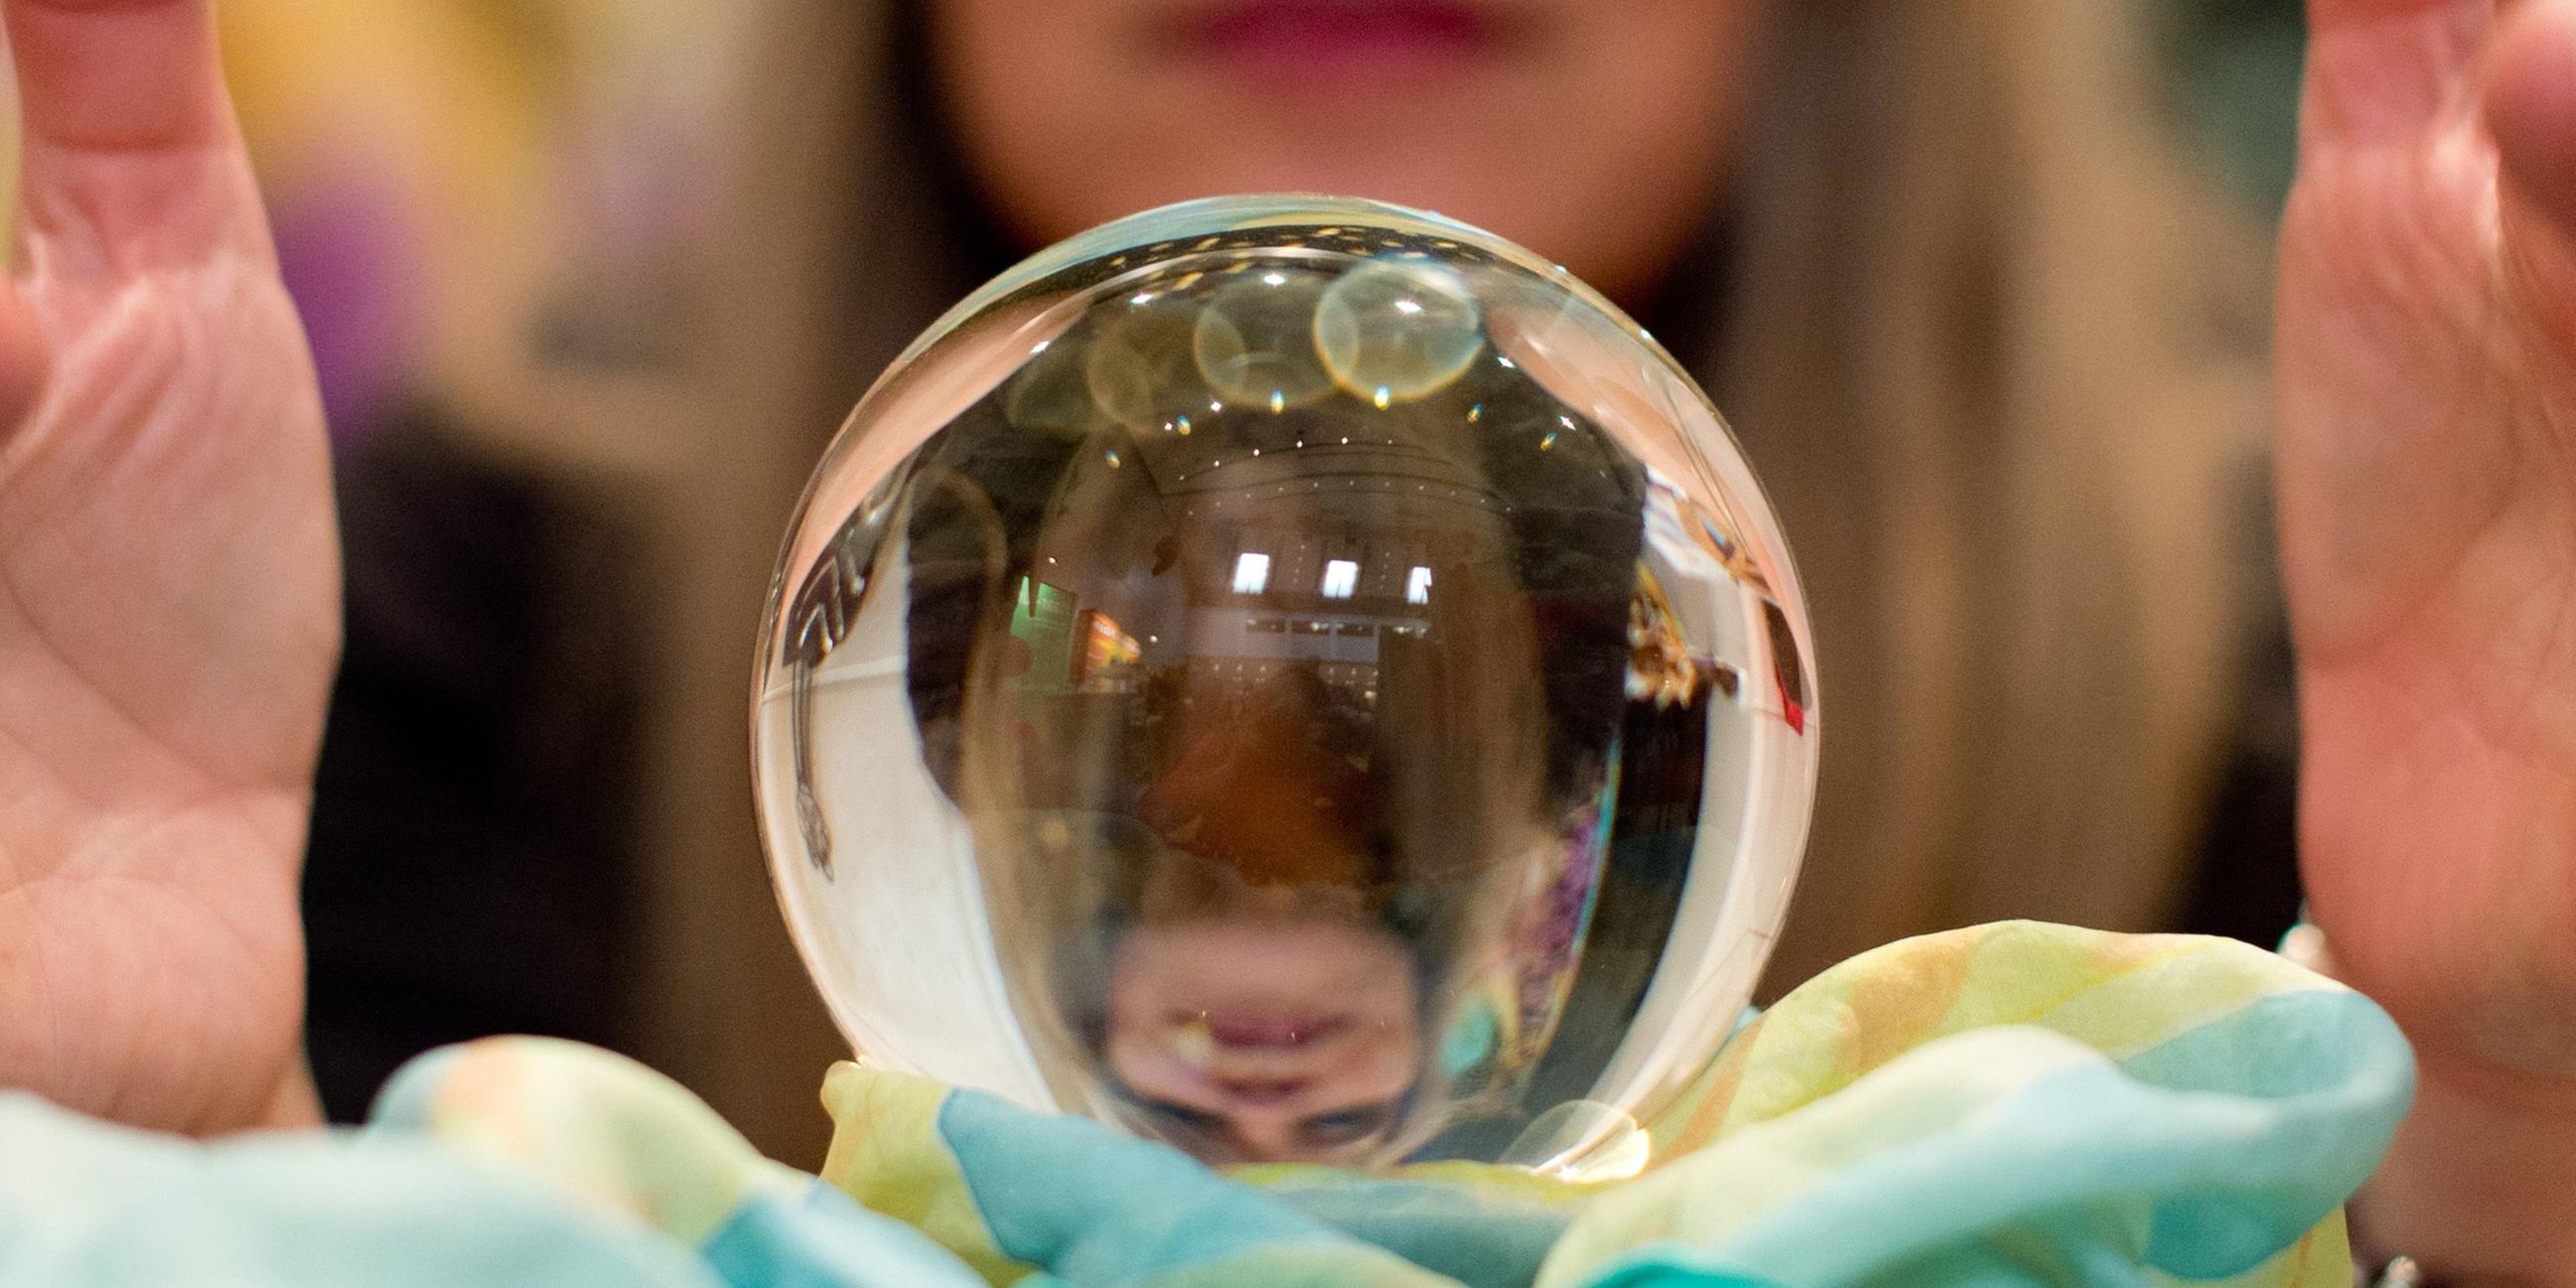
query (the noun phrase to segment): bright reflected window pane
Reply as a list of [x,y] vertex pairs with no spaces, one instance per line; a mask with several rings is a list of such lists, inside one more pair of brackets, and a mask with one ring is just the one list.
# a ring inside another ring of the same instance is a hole
[[1234,572],[1233,588],[1236,593],[1251,595],[1262,594],[1266,588],[1271,564],[1270,556],[1262,553],[1245,552],[1239,556]]
[[1421,605],[1429,603],[1432,583],[1432,570],[1426,566],[1415,566],[1410,571],[1407,584],[1406,599],[1409,604]]
[[1327,562],[1321,586],[1321,593],[1324,597],[1334,599],[1348,599],[1355,596],[1359,573],[1358,562],[1345,560],[1332,560]]

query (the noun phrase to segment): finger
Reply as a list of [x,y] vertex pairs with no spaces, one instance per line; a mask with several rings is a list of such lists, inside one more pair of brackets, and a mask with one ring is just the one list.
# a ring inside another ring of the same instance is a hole
[[2302,135],[2309,142],[2364,144],[2417,132],[2470,103],[2482,52],[2494,21],[2496,0],[2308,0],[2309,50],[2302,110]]
[[128,152],[194,148],[227,141],[232,135],[230,110],[222,86],[212,13],[208,0],[5,0],[6,26],[19,71],[26,129],[31,142],[81,152]]
[[219,255],[270,256],[266,224],[222,80],[210,0],[0,0],[19,81],[24,124],[23,203],[34,276],[55,281],[116,280],[164,267],[197,264]]
[[2485,84],[2485,121],[2495,141],[2501,175],[2520,207],[2552,225],[2564,237],[2576,240],[2576,3],[2531,3],[2507,19],[2498,33]]

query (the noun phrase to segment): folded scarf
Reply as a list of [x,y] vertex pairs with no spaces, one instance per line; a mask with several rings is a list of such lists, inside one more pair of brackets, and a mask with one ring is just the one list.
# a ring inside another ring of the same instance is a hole
[[1365,1174],[1289,1164],[1214,1171],[1167,1147],[900,1074],[837,1065],[822,1090],[837,1131],[821,1178],[771,1164],[678,1085],[609,1053],[547,1039],[499,1038],[422,1056],[391,1083],[368,1130],[343,1136],[271,1136],[201,1146],[84,1121],[24,1097],[0,1099],[0,1284],[318,1284],[724,1285],[728,1288],[1213,1288],[1670,1288],[1739,1285],[2225,1285],[2344,1288],[2351,1274],[2339,1206],[2374,1168],[2412,1094],[2412,1057],[2393,1024],[2360,994],[2229,941],[2008,923],[1892,944],[1820,975],[1740,1030],[1671,1111],[1642,1127],[1649,1168],[1629,1179],[1578,1185],[1500,1167],[1446,1162]]

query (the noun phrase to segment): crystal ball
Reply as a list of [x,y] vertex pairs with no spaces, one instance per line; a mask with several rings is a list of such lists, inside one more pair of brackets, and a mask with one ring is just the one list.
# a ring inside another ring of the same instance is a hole
[[1668,354],[1613,305],[1545,260],[1468,225],[1388,205],[1309,197],[1244,197],[1183,204],[1108,224],[1029,259],[951,310],[880,378],[826,452],[790,529],[762,631],[753,726],[761,821],[783,914],[827,1005],[864,1061],[1119,1125],[1218,1163],[1298,1161],[1356,1167],[1463,1158],[1582,1178],[1643,1168],[1743,1010],[1788,901],[1812,806],[1818,726],[1807,617],[1777,521],[1723,420]]

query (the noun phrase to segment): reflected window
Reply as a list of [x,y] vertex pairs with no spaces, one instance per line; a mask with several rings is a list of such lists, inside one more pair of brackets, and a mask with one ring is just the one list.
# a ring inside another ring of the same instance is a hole
[[1264,553],[1246,552],[1240,555],[1235,566],[1232,587],[1237,594],[1258,595],[1266,590],[1271,564],[1271,557]]
[[1326,565],[1320,589],[1323,596],[1330,599],[1349,599],[1355,596],[1360,568],[1357,562],[1348,560],[1329,560]]
[[1415,566],[1410,571],[1407,582],[1406,601],[1410,604],[1421,605],[1429,603],[1432,583],[1432,569],[1426,566]]

